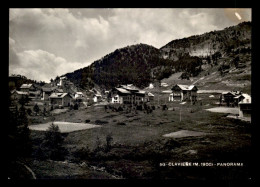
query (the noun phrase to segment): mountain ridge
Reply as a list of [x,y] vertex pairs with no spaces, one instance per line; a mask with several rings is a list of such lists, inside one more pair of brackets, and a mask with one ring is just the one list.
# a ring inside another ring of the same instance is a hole
[[197,76],[203,73],[210,73],[210,68],[217,67],[220,76],[226,75],[224,72],[234,67],[236,68],[245,66],[247,69],[251,64],[251,22],[244,22],[221,30],[208,32],[200,35],[195,35],[188,37],[171,41],[159,48],[146,44],[137,44],[124,47],[116,50],[93,62],[91,65],[63,75],[70,79],[73,83],[82,88],[90,88],[98,85],[106,89],[108,89],[121,84],[133,83],[142,88],[146,87],[150,82],[159,81],[177,72],[183,71],[189,75],[187,76]]

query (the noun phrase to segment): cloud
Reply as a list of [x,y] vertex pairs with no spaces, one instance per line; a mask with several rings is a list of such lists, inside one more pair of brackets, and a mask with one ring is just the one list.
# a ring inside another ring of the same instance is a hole
[[[142,9],[118,8],[116,9],[10,9],[9,31],[10,41],[9,48],[10,66],[18,71],[19,69],[27,74],[33,75],[22,68],[27,64],[34,58],[35,61],[29,63],[35,68],[37,67],[48,74],[44,78],[50,75],[49,71],[44,71],[45,67],[41,67],[40,62],[44,61],[48,70],[50,62],[43,59],[48,59],[55,63],[58,57],[62,58],[61,62],[65,67],[61,67],[53,72],[59,74],[66,70],[71,73],[69,66],[73,68],[81,64],[89,64],[96,60],[117,49],[129,45],[140,43],[144,43],[159,48],[173,40],[200,34],[214,30],[218,30],[236,24],[240,21],[236,18],[235,20],[231,19],[234,15],[231,9],[180,9],[164,8]],[[246,21],[251,20],[250,14],[252,9],[235,9],[242,17],[242,21]]]
[[9,74],[19,74],[24,75],[31,79],[40,81],[40,80],[44,81],[49,82],[50,78],[54,78],[58,75],[60,76],[65,73],[70,72],[88,65],[86,62],[86,64],[77,62],[69,62],[65,59],[61,57],[56,56],[46,51],[40,50],[27,50],[29,51],[24,51],[16,54],[20,65],[18,66],[15,64],[10,64],[9,67]]

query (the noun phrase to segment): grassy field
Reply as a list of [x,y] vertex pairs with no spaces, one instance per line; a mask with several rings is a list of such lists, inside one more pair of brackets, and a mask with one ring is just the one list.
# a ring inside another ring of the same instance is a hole
[[[88,123],[101,125],[102,127],[67,133],[64,134],[65,141],[64,145],[68,151],[66,159],[70,164],[55,163],[54,173],[52,168],[48,167],[47,161],[41,161],[36,158],[29,165],[39,178],[67,178],[66,169],[74,173],[69,178],[148,178],[196,179],[200,180],[209,179],[243,179],[247,180],[250,176],[249,162],[251,143],[251,125],[250,123],[226,117],[228,114],[210,112],[203,109],[213,108],[216,98],[210,98],[204,93],[205,100],[201,103],[194,105],[189,104],[181,105],[177,102],[166,103],[170,110],[162,110],[162,107],[155,105],[155,110],[148,114],[144,111],[134,110],[128,113],[124,107],[123,111],[118,112],[107,109],[103,106],[92,106],[85,109],[76,110],[72,110],[46,118],[43,122],[47,122],[52,120],[79,123],[84,123],[87,119]],[[169,162],[243,162],[243,167],[160,167],[160,163],[167,163]],[[181,130],[197,131],[207,134],[200,136],[178,138],[164,137],[163,135]],[[33,149],[37,150],[44,137],[44,132],[36,131],[32,131],[31,135],[33,142]],[[112,138],[110,150],[106,150],[106,139],[109,134]],[[91,169],[93,166],[99,168],[106,168],[96,174],[96,170]],[[83,168],[79,165],[84,162],[87,166]],[[37,125],[43,120],[35,120]],[[97,152],[97,144],[102,148]],[[163,103],[164,97],[160,102]]]

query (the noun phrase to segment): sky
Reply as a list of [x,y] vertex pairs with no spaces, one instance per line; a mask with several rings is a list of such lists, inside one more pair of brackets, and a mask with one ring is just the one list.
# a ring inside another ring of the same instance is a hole
[[52,9],[46,8],[40,9],[9,9],[9,75],[14,74],[19,74],[33,80],[49,82],[51,78],[62,75],[87,66],[97,60],[119,48],[141,43],[151,45],[157,48],[160,48],[173,40],[200,34],[216,30],[220,30],[237,24],[244,21],[251,21],[251,9],[222,9],[215,9],[211,8],[205,9],[192,8],[188,9],[182,8],[152,8],[148,9],[142,8],[123,8],[65,9]]

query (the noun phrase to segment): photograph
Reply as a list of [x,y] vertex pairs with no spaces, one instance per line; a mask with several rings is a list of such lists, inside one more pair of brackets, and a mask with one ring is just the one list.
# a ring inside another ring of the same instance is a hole
[[58,179],[65,180],[113,179],[119,181],[127,179],[158,179],[208,181],[244,181],[249,183],[253,181],[252,161],[252,136],[253,128],[251,99],[252,51],[252,8],[9,8],[8,92],[7,151],[7,181],[28,180],[33,181]]

